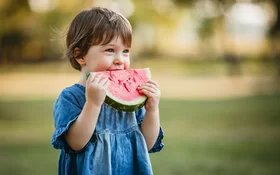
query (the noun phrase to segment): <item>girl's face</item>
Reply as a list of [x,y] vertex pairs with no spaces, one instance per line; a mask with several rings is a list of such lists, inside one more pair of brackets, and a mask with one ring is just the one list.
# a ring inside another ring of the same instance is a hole
[[82,71],[86,72],[85,73],[89,72],[102,71],[113,70],[117,70],[128,69],[130,64],[130,62],[129,53],[131,48],[129,47],[124,46],[122,41],[120,37],[114,37],[111,42],[105,45],[94,45],[90,47],[87,53],[84,57],[85,61],[85,64],[86,65],[82,66]]

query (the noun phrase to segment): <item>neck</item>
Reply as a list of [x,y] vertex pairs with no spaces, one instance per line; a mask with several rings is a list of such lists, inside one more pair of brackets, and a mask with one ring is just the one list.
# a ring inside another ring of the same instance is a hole
[[78,84],[85,86],[86,84],[86,73],[85,75],[82,71],[81,73],[80,80],[79,79]]

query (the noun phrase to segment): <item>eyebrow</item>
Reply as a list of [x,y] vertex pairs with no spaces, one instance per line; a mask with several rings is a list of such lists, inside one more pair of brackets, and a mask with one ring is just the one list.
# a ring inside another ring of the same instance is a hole
[[116,45],[112,44],[108,43],[109,44],[101,45],[101,47],[106,47],[111,46],[109,47],[114,47]]
[[[115,46],[119,47],[119,46],[114,44],[108,43],[109,44],[101,45],[102,48],[107,47],[117,47]],[[125,49],[130,49],[132,47],[124,46]]]
[[105,46],[115,46],[115,44],[109,44],[111,43],[104,45]]

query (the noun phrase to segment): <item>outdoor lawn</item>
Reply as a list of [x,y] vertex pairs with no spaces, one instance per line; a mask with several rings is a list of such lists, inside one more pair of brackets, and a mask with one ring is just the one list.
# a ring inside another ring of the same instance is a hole
[[[201,0],[143,0],[139,1],[133,0],[85,0],[81,1],[67,0],[25,0],[21,1],[11,0],[1,0],[0,5],[1,26],[0,34],[0,175],[56,175],[58,171],[58,160],[60,152],[52,147],[51,138],[54,131],[53,108],[56,99],[63,89],[83,80],[88,72],[106,69],[103,64],[99,67],[103,61],[95,67],[85,65],[81,72],[73,68],[69,61],[69,54],[73,45],[75,60],[84,59],[88,65],[88,59],[95,59],[97,55],[86,56],[88,48],[81,47],[86,39],[90,48],[101,39],[82,33],[86,27],[78,30],[70,23],[80,11],[99,6],[105,7],[118,11],[130,21],[132,29],[131,47],[127,48],[129,36],[120,37],[126,41],[120,44],[109,41],[111,56],[106,55],[106,64],[110,69],[117,59],[123,57],[121,53],[125,51],[130,63],[129,69],[149,68],[151,72],[151,79],[158,83],[161,97],[160,106],[160,117],[163,130],[165,146],[161,152],[150,154],[154,175],[280,175],[280,24],[280,1],[274,0],[253,1]],[[118,32],[108,32],[113,35],[120,36]],[[106,31],[102,30],[107,41]],[[77,48],[81,50],[77,56]],[[116,24],[116,28],[123,28]],[[103,36],[98,30],[97,34]]]
[[[156,175],[231,175],[275,175],[280,174],[280,94],[271,95],[255,96],[244,98],[236,98],[220,100],[174,100],[162,99],[161,104],[161,123],[165,133],[164,142],[166,147],[159,153],[151,154],[152,164]],[[59,151],[53,149],[50,143],[51,135],[53,131],[52,107],[54,102],[53,98],[37,100],[18,100],[14,99],[0,98],[0,168],[0,174],[7,175],[33,175],[37,174],[44,175],[57,174],[57,164]]]

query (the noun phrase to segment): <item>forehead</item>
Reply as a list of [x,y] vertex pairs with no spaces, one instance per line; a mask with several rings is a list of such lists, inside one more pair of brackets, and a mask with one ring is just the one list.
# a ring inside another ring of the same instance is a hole
[[109,42],[105,43],[101,43],[100,45],[103,46],[118,46],[131,48],[129,47],[131,46],[125,45],[125,43],[121,37],[120,36],[116,36],[112,38]]
[[102,40],[99,44],[101,45],[116,44],[123,45],[127,47],[130,47],[131,45],[131,41],[129,40],[132,40],[128,37],[126,37],[120,34],[110,35],[104,34]]

